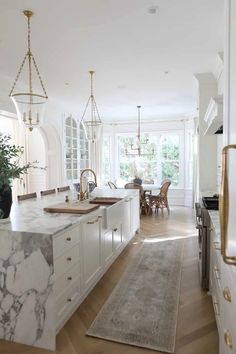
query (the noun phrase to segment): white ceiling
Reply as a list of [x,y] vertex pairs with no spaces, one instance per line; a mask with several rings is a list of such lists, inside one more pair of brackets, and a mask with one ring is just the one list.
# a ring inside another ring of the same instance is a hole
[[[59,104],[66,112],[81,116],[89,95],[90,86],[88,70],[96,70],[95,79],[95,96],[101,117],[103,121],[125,120],[135,118],[137,114],[136,106],[140,104],[142,108],[141,114],[143,119],[193,114],[196,109],[196,91],[193,77],[194,73],[214,71],[216,54],[223,49],[223,0],[217,0],[39,0],[0,0],[0,61],[1,65],[0,82],[0,109],[14,109],[8,97],[10,89],[26,50],[27,27],[25,18],[21,12],[25,9],[32,9],[35,13],[31,23],[32,33],[32,51],[35,57],[49,97],[50,104]],[[147,12],[150,6],[159,6],[158,14],[151,15]]]

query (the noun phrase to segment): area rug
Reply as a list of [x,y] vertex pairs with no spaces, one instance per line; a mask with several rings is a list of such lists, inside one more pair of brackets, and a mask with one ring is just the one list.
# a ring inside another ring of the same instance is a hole
[[166,241],[158,242],[158,238],[155,238],[153,243],[144,243],[141,249],[135,256],[132,262],[128,267],[106,302],[100,311],[86,334],[90,336],[101,338],[113,341],[170,353],[174,352],[178,310],[181,274],[181,269],[183,250],[183,240]]

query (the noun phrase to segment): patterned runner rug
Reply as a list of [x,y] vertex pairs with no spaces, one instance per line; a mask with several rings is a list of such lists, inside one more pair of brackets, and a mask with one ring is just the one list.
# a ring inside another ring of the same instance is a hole
[[157,242],[144,244],[131,263],[128,267],[106,302],[100,311],[86,334],[92,336],[131,345],[172,353],[174,352],[178,310],[182,260],[184,240]]

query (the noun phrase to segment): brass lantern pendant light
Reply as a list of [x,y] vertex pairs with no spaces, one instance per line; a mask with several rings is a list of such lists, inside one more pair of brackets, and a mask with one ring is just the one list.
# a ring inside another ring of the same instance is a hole
[[149,144],[149,140],[147,136],[146,137],[142,139],[141,136],[141,126],[140,113],[141,105],[137,106],[138,112],[138,132],[136,138],[136,142],[134,145],[133,141],[128,148],[128,145],[125,150],[125,154],[128,156],[153,156],[155,152],[152,148],[150,152],[143,153],[145,152],[142,151],[142,147],[146,146]]
[[[83,126],[87,140],[93,142],[93,143],[98,140],[99,140],[101,133],[102,123],[98,110],[93,91],[93,76],[95,72],[96,71],[89,71],[91,78],[91,93],[87,102],[84,112],[82,116],[81,122]],[[86,113],[89,105],[90,103],[91,111],[90,115],[86,118]]]
[[[28,127],[31,132],[35,126],[36,127],[39,126],[42,122],[44,107],[46,102],[48,98],[45,88],[40,75],[39,70],[34,57],[31,51],[31,35],[30,20],[33,15],[33,12],[29,10],[24,10],[23,12],[27,19],[28,27],[28,49],[25,55],[21,64],[13,85],[9,95],[13,102],[15,106],[20,123]],[[27,62],[28,64],[28,71],[27,75],[28,83],[28,90],[21,92],[15,92],[15,88],[19,78]],[[33,89],[33,72],[37,78],[41,87],[41,93],[35,93]]]

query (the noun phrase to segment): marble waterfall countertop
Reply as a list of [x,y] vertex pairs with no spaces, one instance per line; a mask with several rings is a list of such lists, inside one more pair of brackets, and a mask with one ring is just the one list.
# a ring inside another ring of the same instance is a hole
[[[77,200],[77,194],[73,191],[59,193],[13,203],[10,219],[0,221],[0,338],[7,340],[26,344],[48,349],[55,350],[56,329],[55,320],[55,301],[54,288],[55,277],[54,272],[55,261],[53,255],[53,239],[55,234],[67,228],[83,219],[83,215],[74,214],[52,213],[45,212],[42,208],[64,201],[67,194],[70,200]],[[105,190],[97,188],[90,197],[102,196],[123,198],[138,195],[139,190]],[[104,211],[106,207],[99,207]],[[97,211],[89,213],[91,215]]]
[[[19,202],[14,202],[11,209],[10,218],[5,220],[0,220],[0,230],[15,232],[26,232],[52,235],[69,227],[80,220],[84,214],[49,213],[42,210],[46,207],[57,203],[65,201],[65,197],[67,194],[70,200],[77,200],[77,192],[71,190],[71,191],[62,192],[45,196],[30,199]],[[124,198],[128,196],[133,196],[137,195],[137,190],[133,190],[121,189],[113,190],[106,188],[97,188],[90,194],[90,198],[98,197],[115,197]],[[84,201],[81,203],[88,203],[88,201]],[[104,209],[104,206],[99,208]]]

